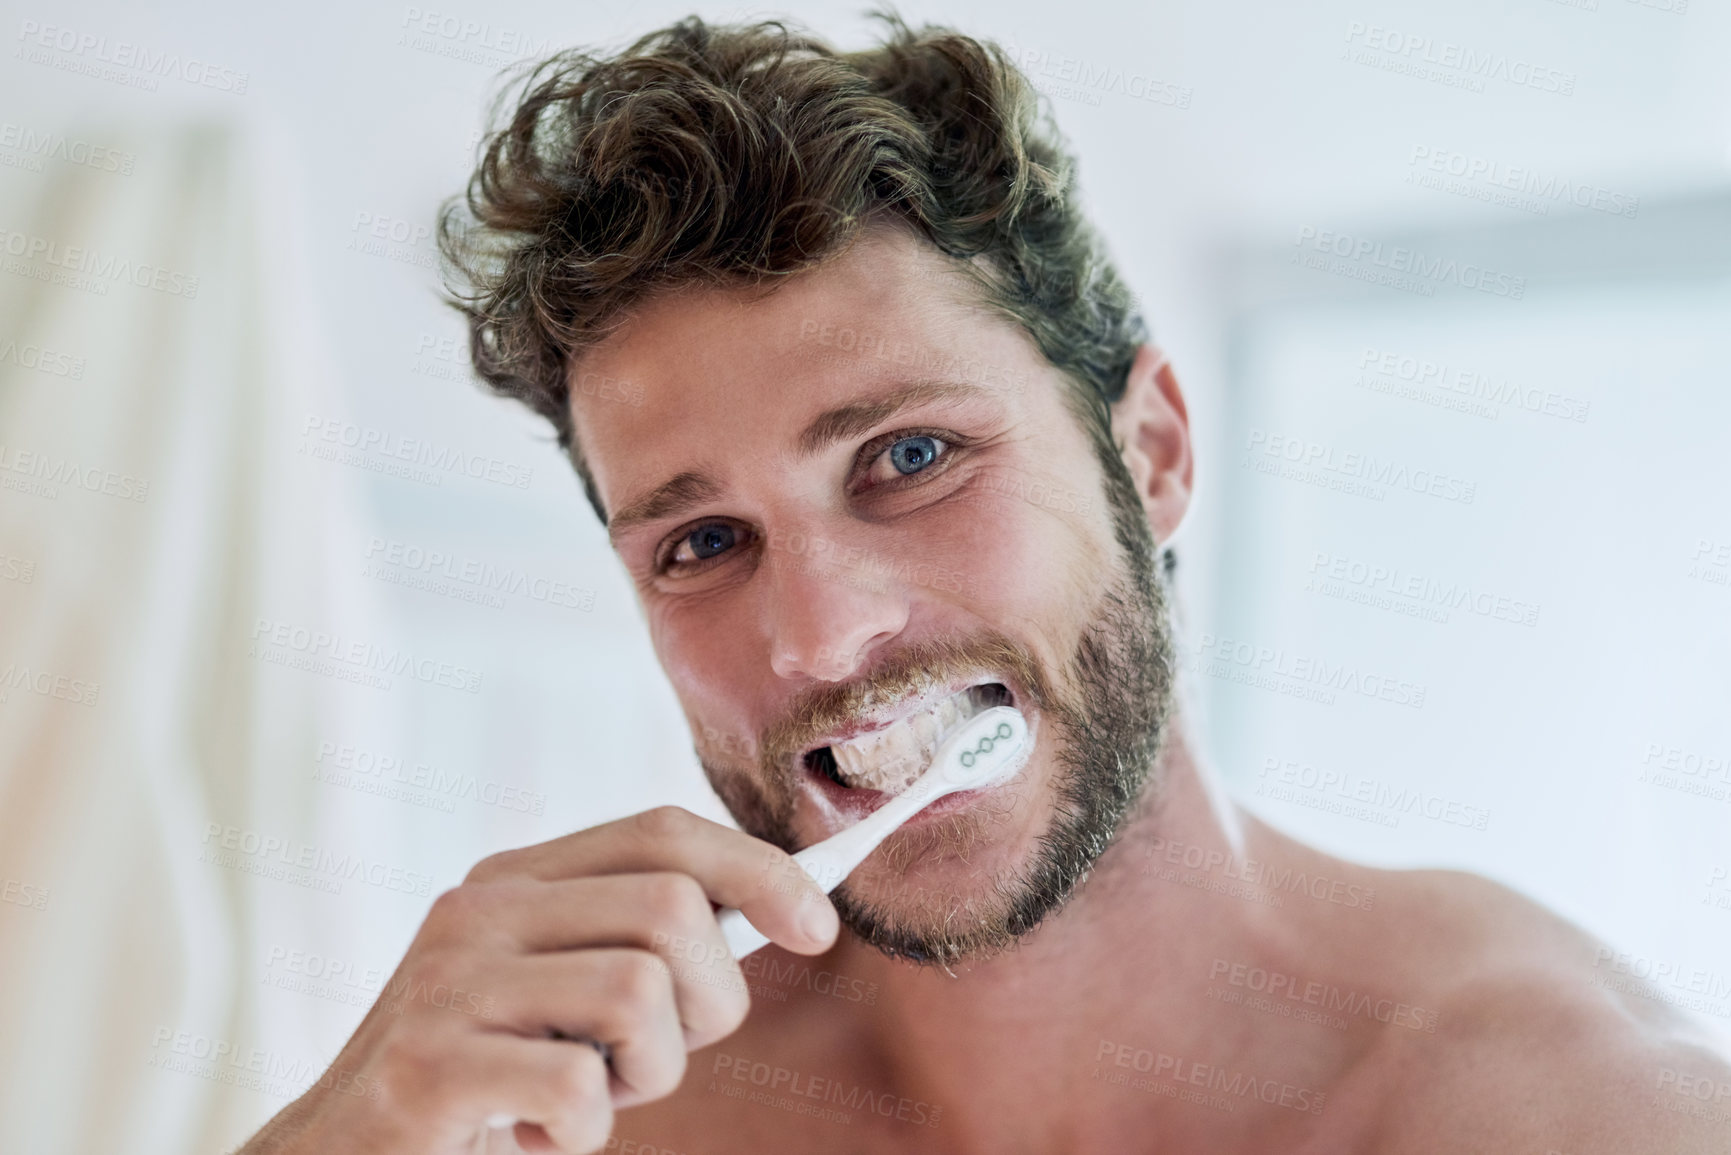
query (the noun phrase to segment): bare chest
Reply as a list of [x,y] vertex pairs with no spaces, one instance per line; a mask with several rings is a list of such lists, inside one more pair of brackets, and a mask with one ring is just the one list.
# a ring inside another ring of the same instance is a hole
[[673,1096],[620,1114],[607,1150],[612,1155],[722,1155],[787,1152],[910,1153],[945,1151],[944,1106],[889,1087],[882,1087],[843,1064],[756,1058],[724,1043],[694,1055],[683,1085]]

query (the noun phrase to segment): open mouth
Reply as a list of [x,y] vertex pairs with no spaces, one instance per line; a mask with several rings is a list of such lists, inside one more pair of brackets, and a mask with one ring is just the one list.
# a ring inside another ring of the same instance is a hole
[[807,769],[845,788],[873,790],[892,795],[901,792],[927,770],[944,738],[958,725],[985,710],[1000,705],[1014,705],[1013,693],[1003,683],[989,682],[963,688],[890,725],[806,752],[803,761]]

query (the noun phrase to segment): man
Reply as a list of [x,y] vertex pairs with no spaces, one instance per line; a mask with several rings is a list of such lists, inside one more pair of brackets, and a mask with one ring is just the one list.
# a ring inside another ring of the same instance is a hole
[[[249,1144],[247,1152],[671,1151],[722,1152],[1704,1152],[1728,1149],[1731,1070],[1646,991],[1601,983],[1612,953],[1525,900],[1470,875],[1376,871],[1322,856],[1239,812],[1201,764],[1176,705],[1160,548],[1184,518],[1194,462],[1183,395],[1079,211],[1069,160],[1032,114],[1029,88],[996,51],[956,34],[891,25],[883,47],[846,56],[776,25],[716,29],[691,20],[648,37],[613,60],[565,54],[533,72],[444,232],[483,379],[550,418],[630,575],[710,779],[744,833],[667,808],[487,859],[436,903],[393,980],[482,995],[490,1017],[423,1003],[369,1014],[328,1075]],[[931,713],[1002,703],[1021,709],[1033,735],[1027,766],[1004,786],[951,797],[908,822],[827,900],[786,854],[835,834],[878,804],[881,764],[930,759]],[[727,954],[714,915],[736,905],[775,945],[741,962]]]

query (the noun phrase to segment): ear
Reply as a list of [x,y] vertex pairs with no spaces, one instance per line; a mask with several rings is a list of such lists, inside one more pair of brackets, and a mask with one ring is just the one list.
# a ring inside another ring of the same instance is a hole
[[1193,485],[1193,459],[1186,404],[1167,358],[1156,345],[1141,344],[1131,367],[1122,397],[1110,406],[1112,435],[1142,501],[1156,541],[1165,543],[1179,527],[1189,506]]

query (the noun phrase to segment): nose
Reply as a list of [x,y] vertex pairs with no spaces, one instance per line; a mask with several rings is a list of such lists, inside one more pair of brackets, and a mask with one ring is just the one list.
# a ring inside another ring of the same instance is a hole
[[[841,564],[811,548],[784,548],[769,550],[770,581],[766,585],[766,612],[769,624],[771,669],[783,679],[807,678],[830,682],[842,681],[856,673],[877,646],[903,631],[909,619],[909,603],[899,583],[873,575],[868,566]],[[786,540],[786,546],[800,546],[803,540],[792,534]],[[822,544],[822,538],[806,539]]]

